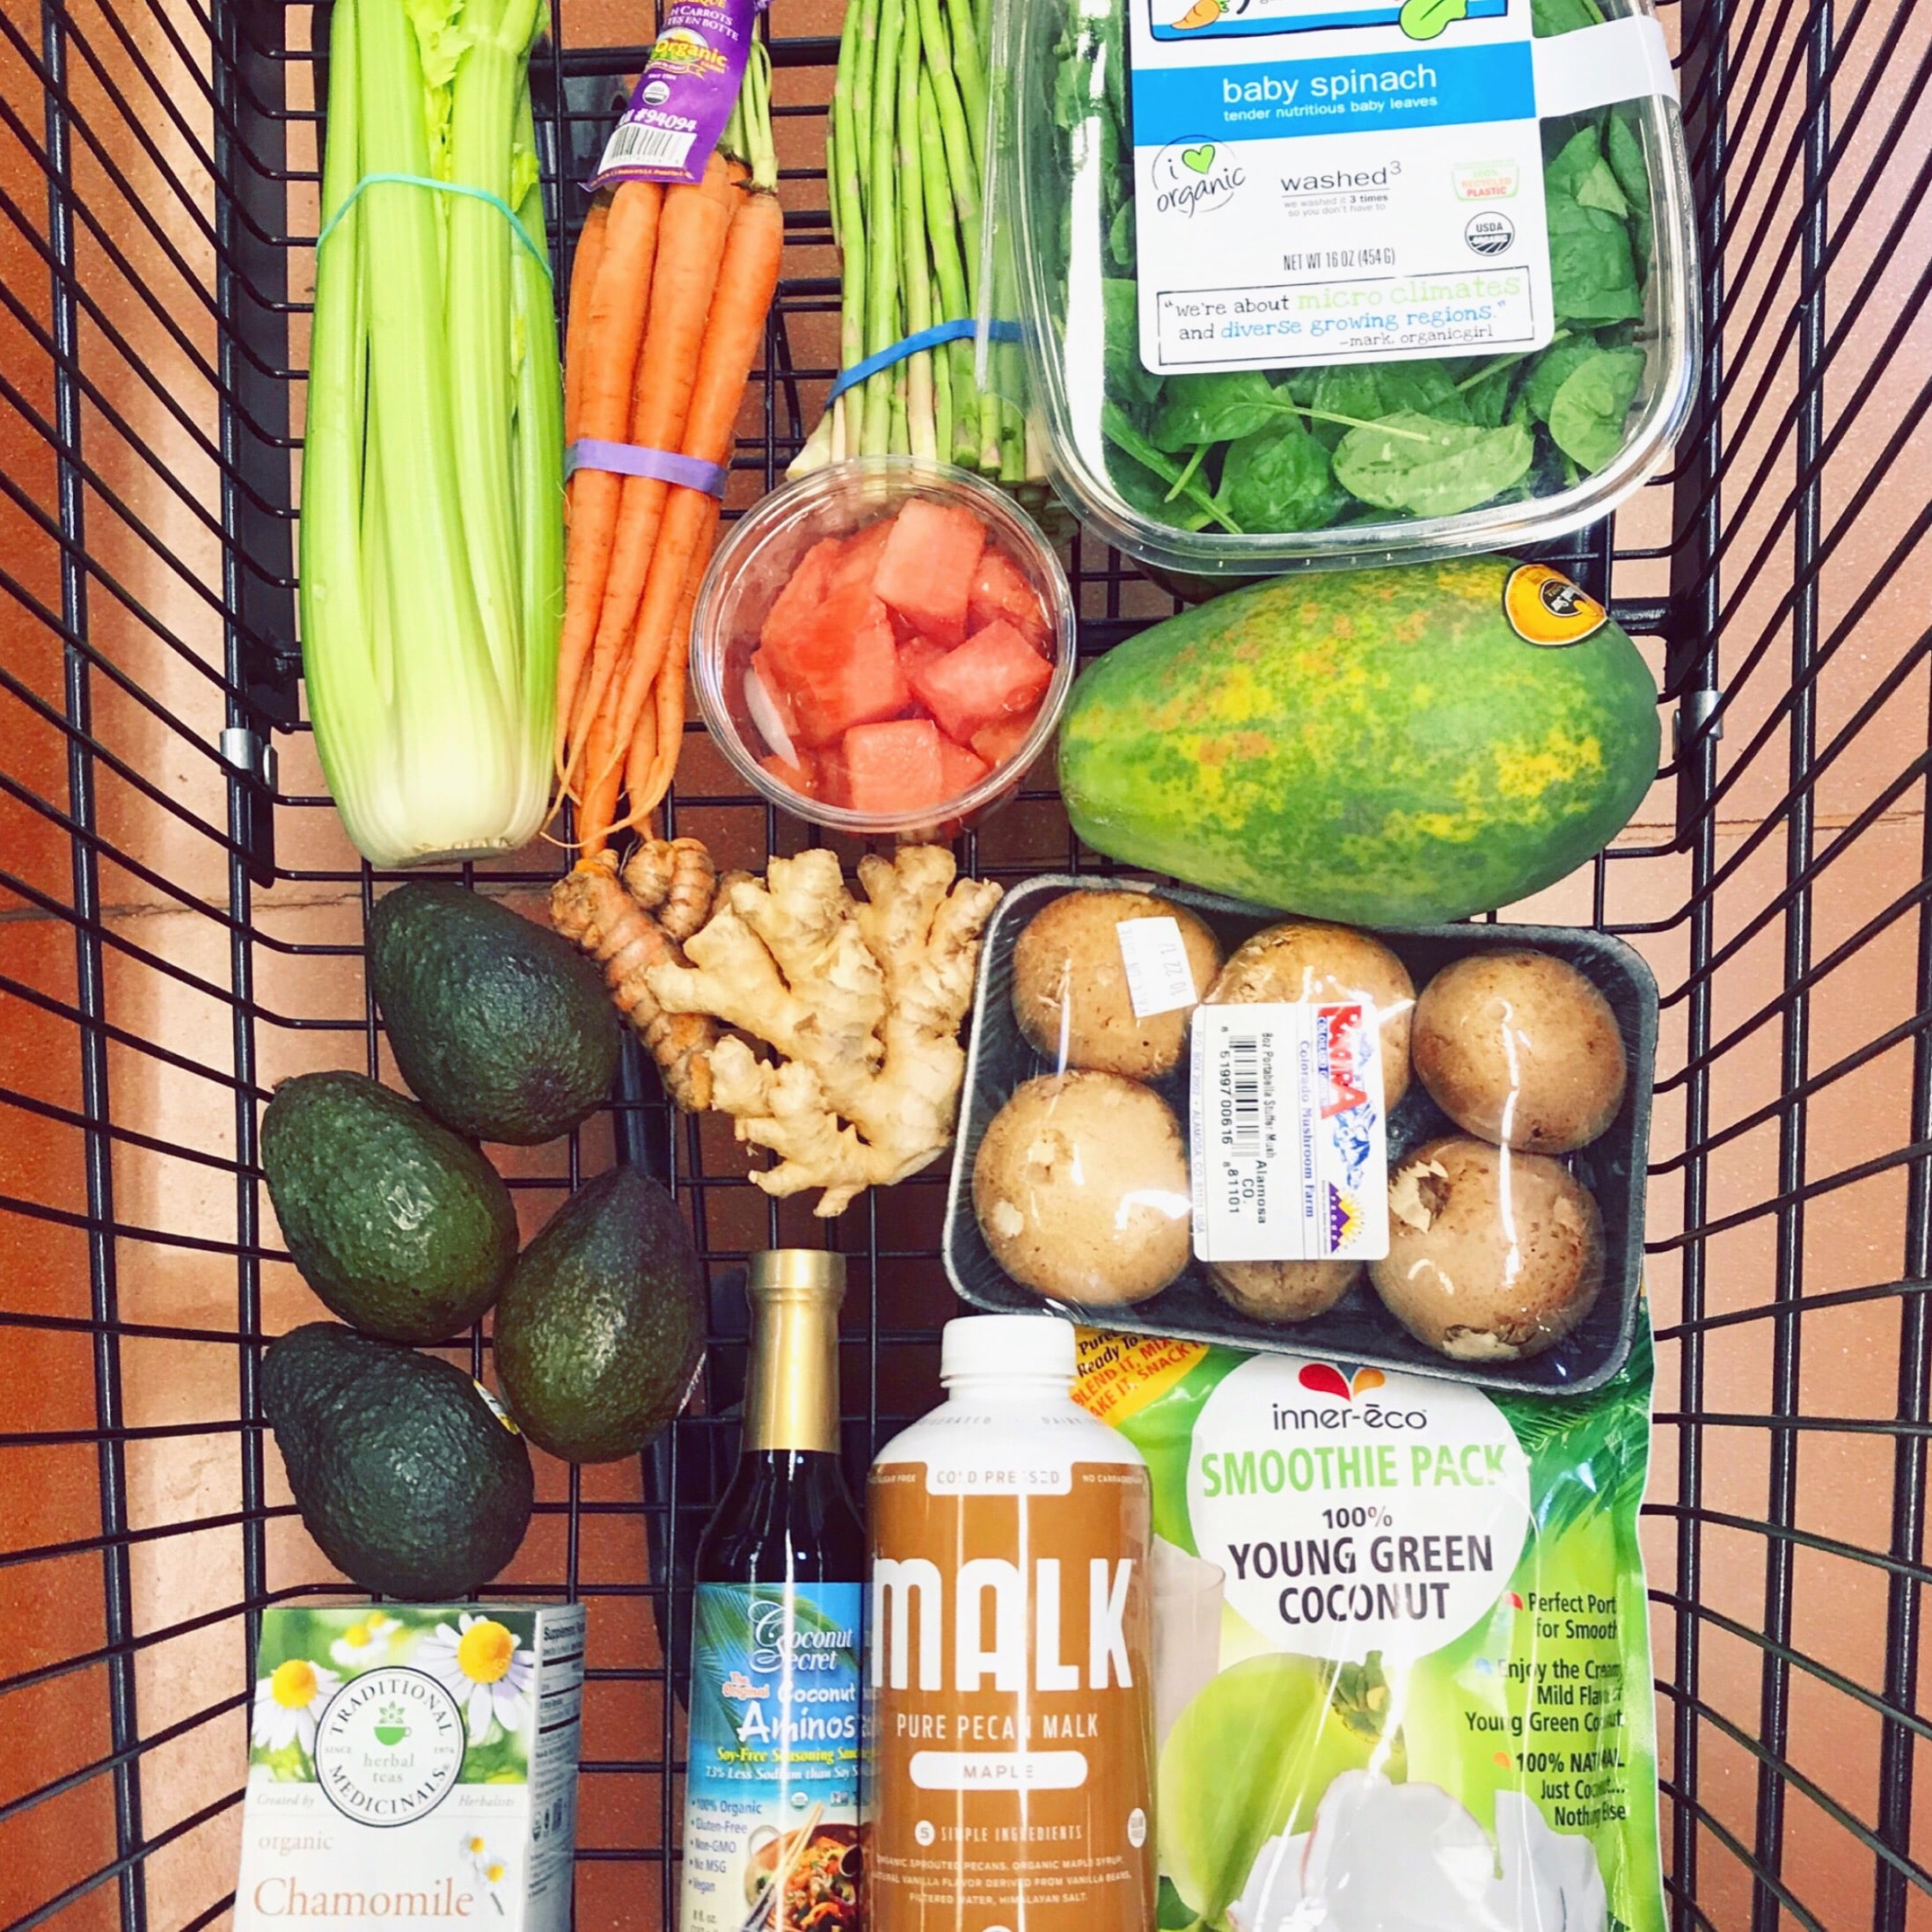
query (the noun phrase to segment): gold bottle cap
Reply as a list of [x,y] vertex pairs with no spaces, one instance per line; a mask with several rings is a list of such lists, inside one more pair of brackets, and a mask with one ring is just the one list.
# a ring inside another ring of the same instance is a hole
[[754,1299],[792,1293],[839,1303],[846,1288],[845,1255],[830,1250],[809,1248],[781,1248],[751,1255],[748,1264],[747,1292]]
[[747,1265],[747,1294],[752,1314],[751,1349],[744,1408],[746,1447],[757,1450],[838,1451],[838,1311],[846,1284],[844,1256],[823,1249],[787,1248],[755,1254]]

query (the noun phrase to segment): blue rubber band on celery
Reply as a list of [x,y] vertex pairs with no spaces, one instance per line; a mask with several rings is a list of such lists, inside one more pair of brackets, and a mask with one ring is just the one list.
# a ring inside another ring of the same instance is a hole
[[530,237],[516,210],[503,199],[487,190],[469,185],[402,172],[378,172],[362,176],[318,231],[313,246],[318,251],[366,188],[377,184],[407,185],[474,199],[496,209],[508,219],[517,239],[531,252],[548,279],[554,275],[545,251]]
[[723,465],[678,453],[615,441],[585,438],[572,442],[565,450],[565,478],[580,469],[591,469],[625,475],[655,479],[701,492],[722,500],[727,489],[727,472]]
[[[903,338],[839,374],[827,397],[828,403],[849,389],[913,355],[945,343],[974,336],[979,326],[975,318],[965,318],[938,324]],[[994,320],[986,326],[991,340],[1018,343],[1022,338],[1018,322]]]

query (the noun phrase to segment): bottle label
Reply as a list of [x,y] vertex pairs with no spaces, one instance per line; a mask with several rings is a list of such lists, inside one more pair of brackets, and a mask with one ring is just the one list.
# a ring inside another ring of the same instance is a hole
[[695,1592],[681,1932],[735,1932],[752,1923],[765,1932],[848,1932],[858,1925],[858,1807],[861,1584],[834,1583],[805,1586],[699,1584]]
[[870,1482],[872,1555],[867,1625],[867,1932],[1142,1932],[1154,1921],[1154,1849],[1149,1829],[1153,1761],[1149,1482],[1142,1467],[1075,1462],[1065,1490],[936,1488],[924,1463],[875,1465]]

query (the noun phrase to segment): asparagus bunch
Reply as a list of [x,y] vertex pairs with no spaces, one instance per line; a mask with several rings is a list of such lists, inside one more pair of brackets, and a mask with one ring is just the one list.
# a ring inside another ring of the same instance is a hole
[[[826,140],[831,214],[842,259],[840,364],[845,369],[938,323],[977,316],[990,278],[994,317],[1014,314],[1011,257],[992,243],[984,202],[990,123],[986,49],[991,0],[850,0],[845,15]],[[969,338],[917,352],[847,390],[834,400],[790,469],[795,477],[853,455],[912,454],[948,461],[1016,487],[1042,474],[1029,459],[1018,345],[992,343],[984,387],[976,378],[975,343]]]

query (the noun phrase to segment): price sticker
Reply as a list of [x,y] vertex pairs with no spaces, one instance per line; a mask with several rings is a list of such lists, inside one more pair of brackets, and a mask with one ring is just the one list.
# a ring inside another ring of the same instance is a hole
[[1135,1018],[1144,1020],[1195,1006],[1198,996],[1178,921],[1169,915],[1123,920],[1116,927]]

